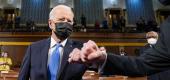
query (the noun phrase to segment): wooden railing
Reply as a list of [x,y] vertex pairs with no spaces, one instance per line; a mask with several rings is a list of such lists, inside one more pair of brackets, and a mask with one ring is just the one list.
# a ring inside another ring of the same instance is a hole
[[5,71],[5,73],[1,71],[0,76],[0,80],[17,80],[19,72],[18,74],[18,71],[14,71],[12,70],[6,73]]
[[[133,52],[136,48],[144,46],[146,43],[145,38],[145,34],[143,33],[86,33],[81,32],[77,33],[73,33],[70,38],[81,41],[85,41],[92,40],[96,42],[98,46],[105,46],[107,50],[107,51],[115,53],[119,51],[119,47],[124,47],[129,54],[127,55],[133,55],[134,52]],[[2,32],[4,33],[0,33],[0,46],[2,50],[7,51],[9,52],[9,56],[11,57],[13,61],[13,65],[20,65],[23,58],[23,57],[28,45],[29,45],[33,42],[49,37],[51,33],[49,32],[34,32],[28,33],[20,32],[14,33],[6,32]],[[108,78],[102,77],[97,77],[97,80],[99,80],[99,78],[103,78],[103,80],[140,80],[140,79],[133,79],[135,78],[131,79],[129,76],[127,79],[124,79],[124,77],[120,77],[121,76],[117,77],[106,77]],[[11,73],[9,74],[1,74],[0,80],[17,80],[17,78],[16,78],[18,73],[13,75],[13,73],[12,72],[13,77],[9,77],[9,75],[11,75]],[[142,80],[144,80],[145,79],[141,79]],[[122,79],[117,79],[120,78]]]
[[[128,42],[130,43],[126,42],[127,43],[123,42],[125,43],[118,42],[116,43],[112,42],[114,43],[110,42],[105,42],[101,43],[103,42],[97,42],[99,43],[95,43],[99,46],[143,46],[147,43],[134,43],[130,42],[132,43]],[[10,46],[8,45],[13,46],[27,46],[31,44],[33,42],[0,42],[0,45],[6,46]]]
[[[117,53],[119,52],[120,47],[124,47],[127,53],[130,53],[127,55],[135,55],[134,52],[135,49],[145,45],[146,43],[145,38],[145,34],[143,33],[93,33],[95,32],[91,33],[77,32],[75,33],[71,33],[73,34],[69,37],[72,39],[85,42],[89,40],[92,40],[96,42],[98,46],[102,46],[106,47],[106,48],[108,52]],[[9,56],[11,57],[13,61],[13,65],[20,65],[24,55],[25,55],[26,50],[28,45],[29,45],[33,42],[47,38],[49,38],[51,34],[50,32],[11,32],[0,32],[0,47],[2,50],[3,51],[7,51],[9,52]]]
[[86,71],[84,75],[83,76],[83,80],[147,80],[147,77],[146,76],[142,77],[131,77],[125,76],[115,75],[105,76],[101,76],[97,73],[93,71]]

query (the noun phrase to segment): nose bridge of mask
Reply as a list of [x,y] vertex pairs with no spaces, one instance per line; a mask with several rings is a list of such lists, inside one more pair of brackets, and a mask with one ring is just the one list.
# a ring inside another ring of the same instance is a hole
[[63,28],[64,23],[63,22],[61,23],[56,23],[56,28],[61,29]]
[[66,22],[60,22],[62,23],[57,23],[56,26],[56,28],[61,29],[68,28],[72,27],[70,26],[72,25]]

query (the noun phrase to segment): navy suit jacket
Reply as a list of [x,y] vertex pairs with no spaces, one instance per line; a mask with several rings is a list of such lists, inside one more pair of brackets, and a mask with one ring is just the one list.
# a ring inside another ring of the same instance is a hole
[[153,74],[157,72],[168,70],[170,69],[170,35],[170,16],[160,27],[161,30],[159,38],[156,45],[155,45],[150,49],[146,49],[148,50],[144,51],[144,55],[137,57],[119,56],[111,53],[110,55],[108,52],[106,63],[103,70],[103,73],[105,73],[105,75],[109,75],[118,74],[132,76],[140,76]]
[[[28,47],[27,51],[23,60],[22,65],[20,71],[18,80],[29,80],[30,77],[30,80],[48,80],[47,64],[48,58],[48,53],[50,45],[50,38],[47,39],[43,40],[34,43]],[[75,48],[79,48],[79,49],[84,45],[81,42],[75,41],[68,39],[66,45],[65,44],[63,55],[60,69],[58,74],[59,78],[55,80],[81,80],[84,73],[87,68],[85,65],[81,64],[73,63],[75,64],[68,63],[68,60],[70,52]]]

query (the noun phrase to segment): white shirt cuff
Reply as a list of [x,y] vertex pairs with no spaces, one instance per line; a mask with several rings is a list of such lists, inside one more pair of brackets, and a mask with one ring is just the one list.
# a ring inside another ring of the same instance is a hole
[[107,53],[106,52],[102,53],[104,54],[106,58],[105,59],[103,63],[99,64],[98,73],[101,74],[102,74],[102,71],[106,63],[107,59]]

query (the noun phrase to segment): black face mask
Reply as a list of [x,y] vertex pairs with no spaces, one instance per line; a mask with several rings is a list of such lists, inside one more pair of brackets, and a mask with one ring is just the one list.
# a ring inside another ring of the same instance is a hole
[[63,40],[70,36],[73,30],[71,29],[73,28],[72,25],[66,22],[60,22],[62,23],[57,23],[55,29],[55,33],[56,35],[59,39]]

